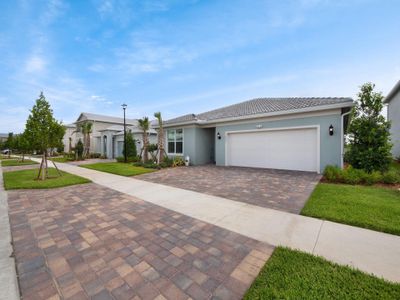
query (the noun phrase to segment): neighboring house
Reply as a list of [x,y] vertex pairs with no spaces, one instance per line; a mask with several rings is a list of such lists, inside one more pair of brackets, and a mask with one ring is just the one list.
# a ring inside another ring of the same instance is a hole
[[397,83],[385,98],[384,102],[388,104],[387,113],[387,117],[390,122],[391,120],[391,137],[393,145],[392,151],[393,157],[397,158],[400,157],[400,79]]
[[212,163],[221,166],[237,166],[322,172],[327,165],[343,166],[343,133],[348,121],[348,114],[354,104],[352,98],[259,98],[199,114],[190,114],[165,121],[164,126],[166,133],[166,150],[169,156],[189,156],[191,164],[196,165]]
[[0,133],[0,142],[2,143],[6,141],[7,141],[8,137],[9,134],[7,133]]
[[[90,153],[98,153],[109,158],[115,158],[122,155],[124,136],[124,119],[122,118],[89,113],[81,113],[76,122],[70,125],[66,125],[66,133],[63,140],[66,151],[67,153],[69,150],[69,140],[71,137],[71,144],[74,148],[79,139],[83,140],[83,135],[79,132],[76,131],[77,126],[85,122],[89,122],[93,123],[90,144]],[[142,137],[142,132],[138,126],[138,120],[134,119],[126,119],[126,129],[128,133],[130,129],[136,141],[137,149],[139,154],[143,144]],[[150,143],[157,143],[157,132],[152,128],[149,132],[149,139]]]

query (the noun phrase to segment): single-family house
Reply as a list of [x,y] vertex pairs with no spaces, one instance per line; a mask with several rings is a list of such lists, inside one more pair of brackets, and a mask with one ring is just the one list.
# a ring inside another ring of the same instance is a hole
[[391,130],[390,128],[391,136],[391,140],[393,144],[392,153],[395,158],[400,158],[400,79],[386,97],[384,101],[387,105],[387,117],[390,122],[391,120]]
[[[122,155],[124,138],[124,118],[88,113],[81,113],[75,123],[66,126],[66,132],[63,140],[66,153],[70,150],[70,139],[72,147],[74,147],[80,138],[83,142],[83,135],[79,132],[75,131],[78,125],[87,122],[92,122],[92,131],[90,141],[90,153],[98,153],[108,158],[115,158]],[[138,154],[143,145],[143,141],[142,130],[139,128],[137,119],[125,119],[126,131],[132,133],[136,143]],[[150,143],[157,143],[157,133],[152,127],[148,133]]]
[[0,142],[2,143],[7,141],[8,139],[8,133],[0,133]]
[[349,114],[354,102],[352,98],[258,98],[198,114],[187,114],[164,122],[164,127],[166,131],[166,151],[169,156],[178,156],[189,157],[191,165],[214,163],[219,166],[234,166],[322,172],[327,165],[343,166],[343,154],[344,132],[347,125]]

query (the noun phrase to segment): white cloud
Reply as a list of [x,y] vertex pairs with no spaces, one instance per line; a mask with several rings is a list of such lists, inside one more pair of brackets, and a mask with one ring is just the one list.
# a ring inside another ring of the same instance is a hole
[[29,73],[37,72],[41,72],[45,71],[45,68],[47,64],[46,60],[42,57],[38,55],[33,55],[27,59],[25,66],[25,71]]

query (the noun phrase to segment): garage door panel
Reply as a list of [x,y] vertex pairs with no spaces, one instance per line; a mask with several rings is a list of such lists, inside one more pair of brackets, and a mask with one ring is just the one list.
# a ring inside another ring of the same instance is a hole
[[241,166],[295,170],[310,171],[318,171],[318,149],[317,145],[318,141],[316,128],[307,128],[305,129],[275,130],[269,131],[229,133],[227,144],[227,164],[233,166]]

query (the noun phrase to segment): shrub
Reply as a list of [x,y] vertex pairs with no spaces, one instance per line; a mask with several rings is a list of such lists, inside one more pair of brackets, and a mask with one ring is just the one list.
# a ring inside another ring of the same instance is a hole
[[383,182],[387,184],[393,184],[400,183],[400,177],[399,173],[394,170],[389,170],[389,171],[383,174]]
[[326,180],[327,180],[330,182],[340,182],[342,178],[342,174],[343,170],[341,168],[334,166],[328,165],[325,169],[323,174]]
[[158,145],[156,144],[149,144],[148,147],[148,151],[151,152],[157,151],[158,147]]
[[100,158],[101,157],[101,153],[90,153],[89,156],[91,158],[95,158],[93,159]]
[[[126,143],[127,157],[136,157],[137,155],[136,143],[133,137],[131,130],[128,131],[126,135]],[[125,148],[123,144],[122,155],[124,156],[125,152]]]
[[365,171],[358,169],[356,169],[350,166],[342,172],[342,181],[347,184],[351,184],[353,185],[358,184],[362,182],[362,177],[363,179],[365,175]]
[[160,168],[159,167],[156,163],[152,161],[149,161],[143,164],[144,169],[145,168],[149,168],[154,169]]
[[84,148],[84,146],[81,140],[79,139],[75,147],[75,151],[76,151],[78,157],[76,158],[81,159],[82,159],[83,152]]
[[184,162],[183,158],[178,156],[179,157],[175,157],[173,160],[173,162],[172,166],[174,167],[183,166],[185,165],[185,160]]
[[383,177],[380,171],[374,171],[370,173],[364,172],[363,173],[362,178],[362,182],[367,185],[372,185],[377,183],[382,182]]

